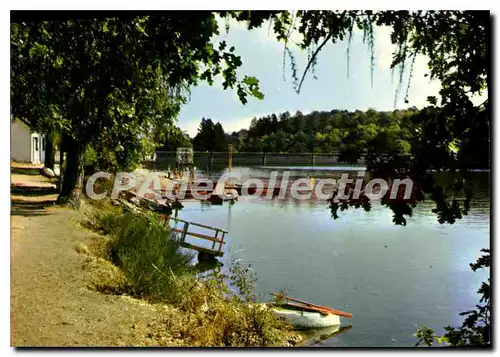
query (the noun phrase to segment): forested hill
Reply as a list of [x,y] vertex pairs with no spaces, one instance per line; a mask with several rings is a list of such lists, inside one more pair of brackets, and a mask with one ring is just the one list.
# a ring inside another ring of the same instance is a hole
[[396,151],[402,153],[409,153],[411,148],[412,126],[411,118],[419,111],[413,108],[406,110],[397,110],[390,112],[381,112],[373,110],[349,112],[345,110],[314,111],[305,115],[299,111],[294,114],[287,112],[269,115],[253,119],[249,128],[220,137],[223,129],[220,123],[214,124],[211,119],[203,118],[198,132],[193,141],[194,150],[207,151],[227,151],[227,144],[233,144],[233,150],[243,152],[272,152],[295,153],[315,152],[319,153],[334,152],[341,152],[347,159],[351,156],[356,156],[375,143],[384,152]]
[[[364,111],[333,110],[329,111],[314,111],[305,115],[299,111],[294,114],[287,112],[269,115],[253,119],[249,128],[225,134],[222,125],[211,120],[203,118],[198,129],[198,133],[192,141],[194,150],[205,151],[227,151],[229,143],[233,145],[233,151],[238,152],[326,153],[331,152],[340,152],[342,161],[355,161],[363,152],[368,151],[378,154],[411,154],[415,145],[423,145],[420,141],[422,123],[427,118],[437,115],[436,107],[429,107],[422,110],[415,108],[390,111],[378,111],[371,109]],[[489,158],[489,143],[472,136],[462,145],[474,145],[477,150],[477,156],[470,159],[476,162],[478,158],[484,162],[476,166],[482,167],[487,165]]]
[[296,113],[292,115],[288,112],[253,119],[248,130],[241,130],[238,134],[241,143],[238,148],[241,151],[300,152],[331,152],[364,149],[374,140],[382,141],[387,144],[387,150],[396,149],[403,152],[409,152],[410,148],[409,144],[411,123],[409,119],[417,110],[411,110],[388,112],[378,112],[374,110],[349,112],[345,111],[334,110],[330,111],[315,111],[308,114]]

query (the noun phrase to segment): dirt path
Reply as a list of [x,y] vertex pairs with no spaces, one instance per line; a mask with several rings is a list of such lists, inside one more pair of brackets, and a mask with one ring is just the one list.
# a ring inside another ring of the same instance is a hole
[[[78,253],[75,247],[100,238],[78,226],[79,212],[72,210],[53,206],[56,195],[48,180],[34,173],[12,172],[11,249],[11,345],[16,347],[25,346],[144,346],[161,344],[176,345],[181,342],[168,335],[161,336],[161,342],[151,331],[150,325],[168,320],[169,306],[148,304],[138,300],[122,296],[107,295],[87,289],[86,271],[82,267],[87,255]],[[30,170],[30,168],[18,168],[18,170]]]

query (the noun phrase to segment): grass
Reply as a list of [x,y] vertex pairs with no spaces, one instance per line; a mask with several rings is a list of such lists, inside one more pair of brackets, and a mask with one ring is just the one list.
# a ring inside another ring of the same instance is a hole
[[[89,228],[109,237],[104,249],[99,252],[99,256],[120,268],[127,282],[124,293],[155,302],[179,303],[183,294],[188,292],[180,287],[186,288],[190,279],[194,285],[194,267],[189,263],[193,260],[193,255],[181,252],[178,243],[164,227],[161,221],[153,214],[140,214],[128,211],[123,212],[120,207],[108,205],[102,201],[92,202],[93,206],[99,208],[92,211],[85,225]],[[116,290],[116,285],[111,289],[101,285],[100,291]]]
[[179,303],[185,294],[190,293],[184,289],[189,285],[187,280],[193,280],[193,269],[190,263],[193,259],[193,255],[180,252],[178,243],[164,227],[160,221],[152,215],[139,215],[131,212],[127,212],[122,215],[109,217],[104,221],[114,237],[111,248],[111,261],[122,269],[127,279],[133,288],[133,294],[154,301],[161,301],[171,303]]
[[40,175],[40,168],[23,168],[11,167],[11,174],[29,175],[34,176]]
[[[181,312],[179,320],[166,319],[164,323],[155,327],[158,335],[173,334],[181,338],[186,346],[230,346],[234,347],[283,346],[288,344],[291,336],[290,326],[275,316],[267,307],[255,303],[256,299],[252,292],[253,286],[249,268],[233,263],[230,269],[224,272],[217,268],[210,274],[199,279],[197,269],[191,264],[193,256],[180,250],[178,242],[163,225],[158,216],[152,213],[136,213],[124,211],[121,207],[116,207],[102,201],[94,201],[85,226],[106,236],[101,242],[91,249],[96,256],[88,259],[87,265],[95,271],[92,285],[97,290],[105,293],[124,294],[147,300],[153,303],[163,303],[170,304]],[[79,250],[86,251],[82,246]]]

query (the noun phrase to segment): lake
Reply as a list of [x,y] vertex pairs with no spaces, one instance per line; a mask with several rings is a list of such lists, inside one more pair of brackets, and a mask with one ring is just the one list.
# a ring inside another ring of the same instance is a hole
[[[468,265],[479,257],[481,249],[490,247],[490,203],[488,173],[477,173],[477,185],[476,196],[469,214],[453,225],[440,225],[432,212],[432,201],[418,205],[406,226],[394,226],[391,211],[375,202],[370,212],[352,209],[339,213],[340,219],[333,220],[325,202],[304,202],[253,200],[242,197],[232,206],[226,202],[221,206],[209,206],[196,202],[186,202],[184,209],[179,212],[179,218],[226,229],[229,233],[225,255],[222,259],[227,267],[230,260],[238,259],[251,264],[258,278],[257,289],[263,300],[269,300],[268,292],[283,290],[290,296],[350,312],[354,318],[343,320],[343,324],[353,326],[347,332],[320,342],[319,346],[370,347],[412,347],[417,341],[414,335],[417,326],[429,325],[439,334],[444,332],[443,326],[461,323],[459,312],[473,308],[478,301],[477,291],[482,281],[489,277],[489,271],[472,272]],[[335,173],[339,168],[326,168],[291,167],[278,169],[292,171],[292,176],[308,176],[319,177]],[[251,177],[258,177],[275,168],[250,167]],[[220,177],[224,170],[197,170],[200,176]],[[360,170],[356,167],[340,169]]]

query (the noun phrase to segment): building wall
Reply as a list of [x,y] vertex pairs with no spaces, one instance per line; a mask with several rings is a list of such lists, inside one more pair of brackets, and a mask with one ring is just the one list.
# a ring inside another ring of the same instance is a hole
[[31,162],[31,135],[30,130],[25,124],[20,122],[16,120],[17,121],[11,122],[11,159],[15,161],[22,162]]
[[[45,159],[45,136],[35,132],[31,132],[30,127],[17,120],[11,123],[11,159],[20,162],[39,163],[43,163]],[[38,141],[38,151],[34,145],[34,141],[35,137]]]

